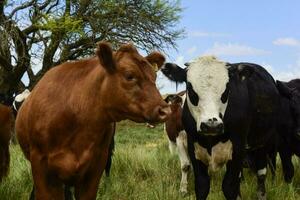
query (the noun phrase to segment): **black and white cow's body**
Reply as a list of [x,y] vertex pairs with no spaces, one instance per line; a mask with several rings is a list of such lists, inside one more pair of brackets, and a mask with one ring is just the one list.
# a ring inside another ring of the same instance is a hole
[[288,82],[283,82],[277,81],[278,89],[281,95],[280,102],[280,112],[278,124],[279,141],[279,147],[278,149],[282,163],[282,167],[284,176],[286,182],[291,182],[294,175],[294,167],[292,161],[292,157],[295,153],[299,158],[300,156],[300,96],[300,79],[296,79]]
[[[208,169],[218,169],[220,165],[226,163],[226,173],[223,180],[222,188],[226,199],[237,199],[240,195],[240,174],[242,166],[242,161],[247,151],[251,151],[255,158],[255,164],[258,180],[258,196],[261,200],[265,198],[265,181],[267,160],[266,155],[276,129],[276,115],[279,105],[279,94],[272,76],[263,67],[249,63],[242,63],[230,64],[219,61],[214,57],[201,57],[189,63],[187,69],[183,69],[174,64],[166,64],[162,70],[165,75],[171,80],[179,82],[186,82],[187,86],[187,97],[183,108],[182,121],[188,137],[188,151],[193,166],[195,178],[195,187],[196,197],[198,200],[207,198],[210,187],[210,178],[208,173]],[[227,154],[221,155],[224,151]]]

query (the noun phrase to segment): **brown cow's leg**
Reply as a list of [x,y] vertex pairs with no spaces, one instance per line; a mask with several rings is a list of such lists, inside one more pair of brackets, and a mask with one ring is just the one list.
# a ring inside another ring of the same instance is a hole
[[50,175],[46,169],[45,165],[41,156],[37,155],[39,156],[31,156],[31,161],[32,173],[34,182],[35,190],[35,200],[64,200],[64,190],[62,182],[61,182],[56,178],[52,175]]
[[97,162],[93,162],[93,164],[82,180],[79,181],[75,186],[75,199],[78,200],[95,200],[96,198],[99,182],[103,172],[106,165],[108,155],[108,151],[107,151],[100,154],[100,160],[97,160]]

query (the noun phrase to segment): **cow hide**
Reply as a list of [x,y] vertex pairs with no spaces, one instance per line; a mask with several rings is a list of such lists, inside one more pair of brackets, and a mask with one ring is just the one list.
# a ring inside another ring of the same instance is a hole
[[196,159],[201,161],[208,166],[210,172],[215,172],[222,168],[225,163],[232,159],[232,154],[233,150],[232,147],[232,143],[229,139],[227,142],[220,142],[212,147],[211,154],[211,156],[208,152],[207,149],[201,146],[197,143],[194,143],[194,145],[195,151],[194,149]]

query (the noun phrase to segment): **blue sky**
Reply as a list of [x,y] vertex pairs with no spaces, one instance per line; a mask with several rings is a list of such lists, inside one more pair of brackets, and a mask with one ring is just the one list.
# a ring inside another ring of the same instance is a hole
[[[186,37],[178,42],[178,51],[169,50],[168,62],[175,62],[183,67],[183,63],[201,55],[208,54],[212,54],[227,62],[251,62],[259,64],[263,66],[277,79],[287,81],[300,76],[300,0],[288,0],[284,1],[274,0],[256,0],[248,1],[228,0],[224,1],[216,0],[182,0],[181,4],[184,9],[181,20],[177,27],[184,27],[186,31]],[[160,74],[158,80],[158,85],[161,89],[161,93],[171,93],[176,92],[176,88],[175,84],[170,82]],[[182,85],[178,90],[185,88]]]

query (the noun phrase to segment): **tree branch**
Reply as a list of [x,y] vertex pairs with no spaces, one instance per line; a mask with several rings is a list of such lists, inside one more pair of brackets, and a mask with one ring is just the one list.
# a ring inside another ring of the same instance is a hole
[[8,17],[6,18],[10,19],[12,18],[14,14],[20,10],[27,8],[33,5],[36,0],[32,0],[30,1],[25,3],[19,6],[12,10]]
[[[41,10],[45,9],[51,2],[51,0],[46,0],[48,1],[45,1],[42,5],[38,6],[38,9]],[[58,0],[57,0],[55,6],[57,4]]]
[[7,61],[7,58],[6,58],[1,55],[0,56],[0,64],[1,62],[0,66],[2,66],[6,71],[10,71],[14,68],[13,67],[10,63],[10,62]]

